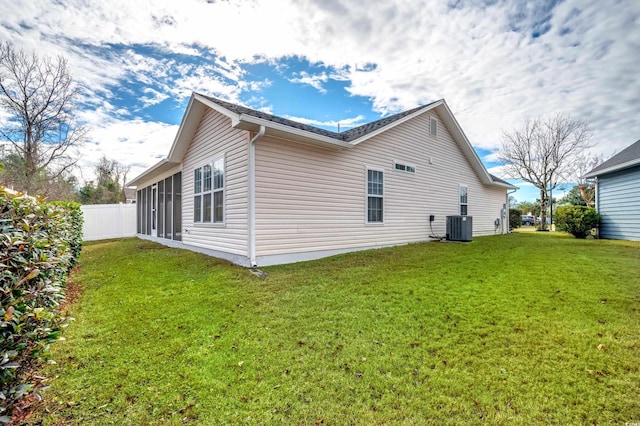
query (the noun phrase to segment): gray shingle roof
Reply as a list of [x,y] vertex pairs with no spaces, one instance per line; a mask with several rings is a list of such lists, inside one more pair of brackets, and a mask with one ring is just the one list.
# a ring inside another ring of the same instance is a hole
[[504,184],[509,185],[513,185],[508,182],[502,179],[497,177],[497,176],[490,174],[490,178],[491,177],[493,181]]
[[635,160],[640,160],[640,139],[634,143],[598,166],[588,173],[586,175],[597,175],[597,172],[602,170],[613,169],[612,171],[616,170],[616,166],[619,166],[631,162]]
[[406,111],[377,120],[373,122],[356,127],[341,133],[345,142],[350,142],[376,130],[414,113],[433,104],[434,102],[432,103],[414,108]]
[[212,97],[200,94],[200,95],[212,102],[236,114],[244,114],[276,123],[317,134],[345,142],[350,142],[388,125],[417,111],[433,104],[434,102],[392,115],[351,129],[340,133],[327,130],[298,122],[231,103]]

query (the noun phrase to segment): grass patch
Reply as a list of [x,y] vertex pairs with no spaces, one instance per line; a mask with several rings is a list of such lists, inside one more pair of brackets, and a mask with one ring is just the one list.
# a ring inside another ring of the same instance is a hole
[[258,278],[245,269],[212,258],[135,239],[86,244],[75,280],[83,287],[84,295],[70,308],[77,319],[65,332],[67,340],[52,348],[58,364],[50,367],[51,388],[44,393],[47,403],[38,414],[45,424],[345,424],[468,424],[615,423],[640,422],[640,243],[573,239],[561,234],[524,233],[476,239],[470,244],[428,243],[342,255],[319,261],[265,268],[268,278]]

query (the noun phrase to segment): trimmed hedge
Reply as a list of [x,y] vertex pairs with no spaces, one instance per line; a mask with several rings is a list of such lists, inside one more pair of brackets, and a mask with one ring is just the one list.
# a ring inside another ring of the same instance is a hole
[[522,217],[521,215],[522,213],[520,209],[510,208],[509,211],[509,221],[510,229],[514,229],[518,228],[522,226]]
[[49,203],[20,194],[15,194],[0,187],[0,416],[0,422],[8,421],[15,403],[22,397],[38,389],[38,383],[31,376],[33,369],[48,358],[50,344],[60,339],[60,334],[68,319],[58,309],[65,295],[65,285],[68,275],[77,262],[82,246],[82,214],[79,203]]
[[554,216],[554,220],[557,230],[567,232],[573,235],[577,238],[583,239],[590,235],[592,229],[599,226],[601,219],[595,208],[583,206],[561,206],[557,208]]

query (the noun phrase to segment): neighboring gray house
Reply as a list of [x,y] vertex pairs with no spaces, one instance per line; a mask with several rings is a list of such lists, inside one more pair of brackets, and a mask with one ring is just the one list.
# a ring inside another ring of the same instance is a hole
[[260,266],[314,259],[344,252],[424,241],[434,234],[445,235],[447,215],[468,215],[473,217],[473,235],[495,235],[509,232],[506,220],[507,190],[516,188],[488,173],[445,102],[441,100],[339,133],[328,131],[202,95],[193,93],[168,157],[128,183],[137,187],[138,236],[166,244],[202,252],[246,266]]
[[640,241],[640,139],[633,144],[608,160],[585,175],[586,179],[594,179],[596,183],[596,208],[602,217],[600,232],[601,238],[619,239]]

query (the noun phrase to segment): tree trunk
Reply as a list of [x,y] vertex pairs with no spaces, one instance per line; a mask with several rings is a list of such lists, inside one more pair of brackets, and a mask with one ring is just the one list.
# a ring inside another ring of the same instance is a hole
[[541,216],[540,230],[543,231],[547,231],[546,222],[547,213],[546,215],[547,201],[547,193],[546,189],[541,189],[540,193],[541,199]]
[[592,186],[587,183],[583,184],[579,184],[578,187],[582,198],[585,202],[588,207],[594,207],[595,203],[594,201],[595,191],[595,187]]

